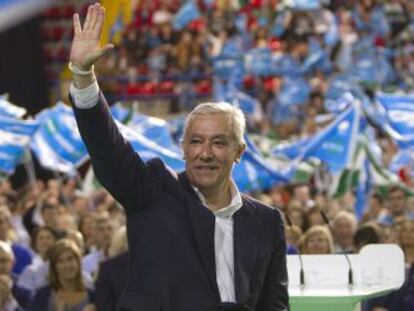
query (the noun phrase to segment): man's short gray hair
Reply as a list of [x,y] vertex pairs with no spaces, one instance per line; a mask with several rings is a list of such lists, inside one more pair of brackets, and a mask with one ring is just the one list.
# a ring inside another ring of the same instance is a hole
[[185,120],[182,141],[185,139],[187,130],[190,122],[195,116],[205,115],[223,115],[227,117],[230,123],[232,134],[238,146],[245,145],[244,135],[246,123],[246,120],[244,115],[240,108],[234,106],[226,102],[207,102],[198,105],[189,113]]

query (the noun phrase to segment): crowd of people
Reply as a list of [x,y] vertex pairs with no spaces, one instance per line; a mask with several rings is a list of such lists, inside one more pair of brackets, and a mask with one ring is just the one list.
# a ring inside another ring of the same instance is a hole
[[[361,50],[372,48],[393,51],[387,58],[393,74],[381,80],[361,81],[367,94],[388,88],[395,88],[409,91],[414,88],[414,44],[413,3],[403,0],[381,1],[370,0],[356,1],[329,1],[317,10],[298,10],[284,6],[284,1],[231,1],[221,0],[196,2],[202,15],[179,31],[173,27],[174,15],[183,3],[173,0],[141,0],[136,7],[133,22],[125,27],[122,43],[97,66],[97,72],[103,77],[126,77],[127,86],[119,79],[103,79],[100,84],[103,91],[125,98],[125,92],[129,95],[171,95],[171,106],[185,112],[197,103],[197,97],[212,97],[214,78],[226,82],[230,77],[216,70],[214,60],[224,55],[245,54],[256,48],[269,48],[274,57],[283,57],[293,64],[290,68],[301,67],[312,51],[319,50],[328,54],[327,60],[301,74],[308,93],[286,110],[279,96],[291,79],[280,73],[247,72],[243,75],[241,85],[245,92],[258,99],[262,113],[248,124],[250,131],[282,139],[314,134],[320,126],[316,117],[326,112],[324,103],[332,78],[353,66]],[[52,178],[46,181],[40,180],[15,190],[9,180],[0,182],[0,310],[26,310],[69,310],[73,311],[114,310],[124,286],[128,256],[124,211],[111,195],[102,189],[86,195],[79,180],[71,178]],[[354,210],[356,196],[351,192],[338,199],[330,198],[311,183],[275,187],[252,195],[262,201],[282,210],[286,216],[286,234],[289,254],[317,254],[356,253],[365,245],[375,243],[396,243],[404,250],[407,272],[406,281],[400,291],[369,301],[363,306],[364,310],[414,310],[414,285],[412,265],[414,261],[414,200],[400,187],[391,187],[385,195],[375,191],[371,193],[363,217],[357,220]],[[380,133],[383,162],[387,164],[397,148],[390,138]],[[331,223],[332,231],[325,222],[321,210],[327,215]],[[330,31],[337,28],[336,34]]]

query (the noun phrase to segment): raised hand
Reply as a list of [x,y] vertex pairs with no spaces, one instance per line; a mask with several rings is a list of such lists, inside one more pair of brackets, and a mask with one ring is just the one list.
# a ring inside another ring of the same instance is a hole
[[71,48],[70,57],[70,62],[81,70],[89,70],[93,64],[97,62],[103,55],[113,48],[113,44],[108,44],[102,47],[100,45],[99,40],[103,27],[105,15],[105,8],[98,3],[89,6],[86,18],[82,29],[80,22],[79,14],[74,14],[73,20],[74,28],[74,37]]

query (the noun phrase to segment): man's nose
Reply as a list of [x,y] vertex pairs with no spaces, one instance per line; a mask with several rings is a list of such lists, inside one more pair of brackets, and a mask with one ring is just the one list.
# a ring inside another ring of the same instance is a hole
[[211,144],[207,142],[208,143],[203,144],[202,149],[200,153],[200,157],[205,160],[206,159],[211,159],[213,154],[212,151],[212,146]]

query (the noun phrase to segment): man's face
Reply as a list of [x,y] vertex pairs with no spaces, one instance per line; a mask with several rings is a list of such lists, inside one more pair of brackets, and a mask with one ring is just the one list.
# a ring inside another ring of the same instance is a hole
[[44,208],[41,213],[43,219],[46,225],[52,227],[52,228],[56,228],[57,226],[57,221],[59,214],[58,207],[56,206],[49,206],[51,207]]
[[236,160],[240,158],[244,150],[244,146],[238,146],[232,134],[228,118],[222,115],[215,114],[206,116],[202,115],[195,116],[190,122],[187,129],[182,146],[186,162],[186,172],[191,184],[203,191],[213,192],[220,191],[229,182],[233,164]]
[[300,186],[299,186],[294,189],[294,197],[303,204],[306,204],[310,199],[310,194],[308,186],[304,185]]
[[406,206],[406,197],[404,192],[400,190],[396,190],[398,191],[393,191],[389,193],[388,198],[388,206],[390,213],[394,216],[399,216],[403,214],[404,214]]
[[100,249],[107,250],[110,244],[114,230],[114,226],[112,222],[108,220],[104,220],[106,221],[100,221],[100,222],[96,224],[96,232],[95,230],[97,244]]
[[352,240],[353,236],[355,232],[355,229],[351,221],[345,218],[340,218],[334,223],[333,230],[336,238],[341,247],[347,246],[345,244],[351,240]]

